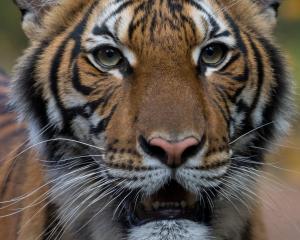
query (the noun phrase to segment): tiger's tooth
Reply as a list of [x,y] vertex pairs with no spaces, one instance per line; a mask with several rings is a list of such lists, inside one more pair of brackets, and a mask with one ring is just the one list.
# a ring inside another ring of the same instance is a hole
[[155,201],[152,205],[152,207],[156,210],[160,207],[160,203],[156,201],[156,203]]
[[166,203],[165,202],[161,202],[160,205],[160,207],[165,207],[166,205]]
[[157,210],[160,208],[186,208],[188,205],[186,201],[176,202],[162,202],[156,201],[151,204],[152,209]]
[[180,203],[182,208],[186,208],[187,207],[187,203],[185,201],[181,201],[181,203]]

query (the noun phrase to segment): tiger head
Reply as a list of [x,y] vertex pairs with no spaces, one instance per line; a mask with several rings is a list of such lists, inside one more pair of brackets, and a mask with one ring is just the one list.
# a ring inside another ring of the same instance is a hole
[[248,209],[253,207],[256,178],[263,161],[263,151],[288,125],[287,111],[291,110],[289,83],[283,58],[271,40],[276,18],[277,1],[268,0],[218,1],[202,0],[40,0],[16,0],[23,13],[23,27],[32,44],[16,66],[12,98],[20,113],[29,123],[31,140],[47,158],[45,178],[50,179],[51,201],[56,204],[61,225],[79,239],[190,239],[233,239],[233,233],[240,235],[251,217]]

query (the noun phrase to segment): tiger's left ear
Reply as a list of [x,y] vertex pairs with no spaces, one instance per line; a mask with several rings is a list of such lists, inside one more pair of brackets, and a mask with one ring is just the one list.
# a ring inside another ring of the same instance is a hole
[[271,24],[275,26],[277,22],[278,11],[281,4],[282,0],[254,0],[255,3],[259,5],[259,6],[262,10],[262,14],[266,17],[266,19],[270,21],[270,25]]
[[33,40],[34,39],[40,34],[43,29],[43,19],[47,12],[55,5],[57,5],[60,0],[13,0],[21,12],[22,14],[22,26],[23,30],[29,39]]

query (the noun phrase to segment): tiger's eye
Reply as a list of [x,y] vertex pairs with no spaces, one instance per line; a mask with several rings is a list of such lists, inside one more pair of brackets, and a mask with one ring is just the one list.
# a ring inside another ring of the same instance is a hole
[[202,51],[201,58],[202,62],[208,65],[215,66],[221,63],[224,59],[226,55],[227,51],[226,45],[214,43],[216,44],[211,44],[205,47]]
[[95,56],[99,64],[103,67],[109,68],[113,68],[120,64],[121,60],[122,62],[123,57],[119,50],[115,48],[111,47],[102,47],[97,51]]

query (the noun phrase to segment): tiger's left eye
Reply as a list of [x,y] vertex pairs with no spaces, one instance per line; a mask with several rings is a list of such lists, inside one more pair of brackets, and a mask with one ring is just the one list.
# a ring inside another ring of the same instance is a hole
[[102,47],[95,52],[94,55],[97,61],[102,67],[110,69],[116,67],[122,62],[123,58],[123,57],[120,51],[117,49],[113,47],[107,46],[103,47]]
[[226,46],[224,44],[218,43],[212,43],[204,48],[202,51],[201,55],[201,59],[202,63],[203,63],[210,66],[215,66],[222,63],[226,56],[228,50]]

